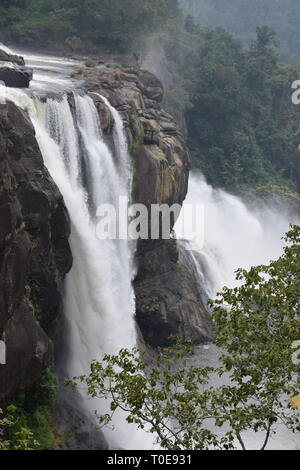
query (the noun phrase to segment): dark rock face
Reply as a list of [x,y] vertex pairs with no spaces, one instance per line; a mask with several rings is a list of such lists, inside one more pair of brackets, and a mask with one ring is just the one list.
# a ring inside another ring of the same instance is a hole
[[6,67],[0,67],[0,82],[2,80],[7,87],[22,88],[29,88],[30,82],[32,80],[33,74],[32,70],[26,67],[18,67],[14,68]]
[[[163,96],[162,85],[156,77],[148,72],[129,69],[113,69],[103,67],[96,69],[84,69],[87,76],[86,91],[97,92],[109,99],[111,103],[122,115],[126,130],[134,168],[134,200],[139,203],[145,203],[149,208],[151,204],[183,204],[187,191],[190,162],[190,155],[180,131],[174,119],[162,109],[160,103]],[[91,94],[98,108],[102,127],[106,134],[111,134],[113,125],[110,115],[105,109],[106,108],[101,99]]]
[[[134,202],[145,204],[150,210],[151,204],[182,204],[186,196],[189,176],[190,158],[188,150],[177,124],[172,117],[161,108],[163,93],[162,85],[155,76],[148,72],[131,69],[111,69],[103,67],[95,69],[84,69],[87,76],[86,91],[97,92],[107,97],[122,115],[127,133],[132,159],[134,177],[133,188]],[[176,242],[171,240],[144,240],[139,243],[137,256],[138,272],[135,282],[136,304],[136,320],[146,342],[153,346],[163,346],[169,344],[169,335],[176,334],[196,342],[210,340],[210,322],[206,306],[199,290],[199,281],[189,264],[179,260]],[[101,99],[91,94],[97,105],[104,133],[111,135],[113,126],[112,119]]]
[[4,82],[5,86],[9,87],[20,88],[28,88],[32,79],[33,75],[33,70],[25,66],[25,62],[23,57],[16,55],[11,55],[0,49],[0,81]]
[[78,390],[74,390],[62,384],[60,391],[60,399],[58,405],[58,411],[59,421],[58,432],[64,435],[68,450],[109,450],[109,446],[103,433],[100,429],[97,428],[94,413],[88,412],[84,403],[83,399]]
[[[136,311],[137,321],[146,342],[154,347],[161,347],[168,344],[170,335],[178,335],[185,340],[190,340],[196,343],[206,342],[211,339],[210,322],[204,302],[204,296],[199,285],[199,280],[195,275],[190,262],[185,262],[180,258],[175,240],[160,241],[160,245],[156,244],[153,249],[147,250],[139,254],[139,272],[135,281],[136,303]],[[188,251],[185,255],[185,261],[188,259]]]
[[62,307],[62,288],[64,276],[71,267],[72,259],[68,243],[69,223],[61,195],[44,166],[42,158],[35,136],[33,127],[27,115],[10,102],[0,105],[0,340],[4,341],[6,346],[6,365],[0,365],[0,403],[18,390],[27,386],[39,377],[44,368],[50,364],[53,358],[53,345],[50,337],[57,317]]

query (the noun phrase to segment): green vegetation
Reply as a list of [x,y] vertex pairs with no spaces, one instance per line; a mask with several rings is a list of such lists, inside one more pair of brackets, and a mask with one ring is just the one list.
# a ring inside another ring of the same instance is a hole
[[77,0],[2,0],[0,8],[0,27],[1,33],[22,45],[45,46],[59,47],[73,51],[86,52],[99,48],[109,51],[116,51],[123,52],[136,47],[144,40],[147,34],[159,28],[171,14],[176,14],[176,1],[170,0],[89,0],[83,1]]
[[2,409],[0,409],[0,450],[35,450],[39,448],[39,444],[33,437],[33,433],[26,427],[22,426],[18,427],[18,431],[15,431],[13,435],[13,439],[9,438],[11,431],[16,425],[17,422],[15,416],[16,407],[12,405],[7,408],[5,415]]
[[49,368],[44,373],[41,379],[23,392],[19,392],[11,405],[7,407],[5,414],[0,420],[0,449],[5,450],[38,450],[36,449],[50,450],[56,448],[64,448],[63,438],[57,435],[54,429],[54,409],[56,401],[57,387],[57,379]]
[[[280,38],[285,44],[290,41],[293,52],[298,53],[298,27],[294,21],[298,13],[295,0],[277,1],[274,8],[274,0],[253,0],[249,3],[244,0],[184,0],[184,11],[193,14],[201,25],[215,26],[221,24],[226,27],[235,26],[245,32],[250,31],[251,45],[245,46],[237,39],[222,29],[213,30],[197,26],[191,16],[184,17],[179,9],[177,0],[92,0],[82,2],[76,0],[14,0],[0,2],[0,33],[23,45],[53,46],[70,52],[95,53],[108,52],[115,55],[132,53],[141,58],[154,39],[157,47],[163,49],[175,85],[166,93],[165,105],[178,119],[185,130],[192,153],[194,167],[199,168],[213,185],[236,191],[265,186],[285,188],[294,192],[300,192],[299,134],[300,108],[291,103],[291,82],[298,77],[298,71],[291,66],[280,63],[276,39],[272,30],[261,23],[267,21],[279,31]],[[106,66],[116,68],[120,66],[116,63],[108,62]],[[283,36],[278,24],[282,26],[288,37]],[[86,65],[92,67],[96,65],[93,61],[87,61]],[[255,34],[256,25],[260,26]]]
[[178,264],[178,267],[182,268],[183,266],[178,263],[179,261],[179,251],[177,241],[174,232],[172,232],[172,238],[169,238],[171,239],[165,241],[166,245],[167,243],[169,258],[173,263]]
[[121,65],[120,65],[117,63],[107,63],[106,62],[105,67],[115,69],[122,68]]
[[201,170],[213,185],[236,190],[265,185],[284,186],[294,191],[300,191],[300,167],[297,130],[300,119],[300,108],[291,103],[291,83],[298,78],[298,71],[290,65],[284,65],[279,62],[277,51],[277,42],[273,31],[266,27],[258,28],[256,40],[247,47],[222,29],[213,30],[197,27],[189,17],[185,23],[184,28],[180,29],[180,20],[171,22],[159,38],[175,80],[175,85],[166,96],[166,104],[170,111],[185,118],[188,142],[193,155],[193,165]]
[[193,16],[199,25],[212,28],[221,27],[241,38],[244,42],[248,43],[254,39],[256,26],[268,25],[277,33],[281,43],[283,52],[299,57],[299,47],[300,33],[299,29],[300,19],[300,13],[299,2],[295,0],[187,0],[179,0],[180,5],[185,13]]
[[137,152],[143,141],[144,135],[144,130],[143,126],[139,123],[136,116],[132,115],[130,119],[130,127],[132,132],[133,138],[130,149],[130,153],[133,155]]
[[[299,339],[300,287],[300,227],[295,225],[285,237],[287,243],[282,257],[266,266],[253,267],[249,271],[239,270],[236,277],[242,284],[234,289],[225,288],[211,304],[215,337],[214,342],[220,349],[220,367],[198,368],[188,362],[189,347],[178,344],[159,353],[150,365],[143,361],[138,351],[121,350],[117,356],[105,355],[101,362],[93,361],[89,375],[76,378],[70,382],[73,387],[83,383],[91,397],[110,398],[112,413],[97,416],[102,427],[109,424],[115,411],[120,408],[127,413],[127,421],[141,428],[145,428],[155,435],[161,447],[172,450],[228,449],[236,448],[237,443],[244,450],[247,445],[245,434],[249,430],[262,433],[261,449],[265,450],[271,436],[276,433],[276,424],[282,423],[295,433],[300,431],[300,418],[296,408],[296,401],[300,386],[299,365],[293,358],[294,344]],[[211,375],[223,377],[223,385],[212,386]]]
[[294,213],[299,212],[300,204],[300,194],[294,191],[290,190],[285,186],[281,186],[269,184],[267,185],[257,186],[253,189],[249,188],[249,190],[243,192],[243,196],[247,198],[249,201],[255,201],[259,202],[264,201],[268,203],[274,207],[278,207],[279,211],[287,207],[291,209]]
[[97,65],[96,62],[90,59],[85,62],[85,66],[88,67],[92,68],[96,66]]

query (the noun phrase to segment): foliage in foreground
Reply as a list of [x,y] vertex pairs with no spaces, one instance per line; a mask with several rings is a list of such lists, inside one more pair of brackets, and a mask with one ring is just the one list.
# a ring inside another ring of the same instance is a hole
[[0,450],[35,450],[39,448],[39,443],[34,439],[33,432],[26,427],[20,427],[18,431],[14,433],[14,439],[12,440],[8,437],[11,430],[17,423],[14,416],[16,410],[14,406],[9,406],[7,410],[6,415],[4,415],[2,409],[0,409]]
[[62,436],[57,435],[54,431],[53,412],[56,401],[57,389],[57,380],[51,369],[47,369],[40,380],[29,388],[24,392],[19,392],[5,411],[0,410],[0,450],[49,450],[64,447]]
[[[200,368],[193,365],[189,357],[192,352],[188,346],[177,344],[172,348],[161,351],[151,364],[147,364],[136,350],[121,350],[118,355],[105,355],[101,361],[92,363],[89,375],[76,378],[70,384],[75,387],[80,383],[86,384],[88,395],[111,400],[111,414],[97,415],[101,426],[109,424],[116,410],[120,409],[126,412],[128,422],[154,433],[161,447],[168,449],[232,449],[239,445],[246,450],[245,433],[250,430],[263,432],[261,449],[265,449],[272,434],[276,432],[276,424],[283,423],[294,432],[300,432],[300,423],[298,410],[292,407],[289,398],[300,392],[299,365],[292,360],[293,346],[299,338],[300,249],[300,227],[294,226],[285,238],[287,244],[281,257],[267,266],[254,267],[249,271],[239,270],[236,277],[242,284],[234,289],[224,288],[215,301],[211,301],[215,336],[214,342],[220,349],[220,366]],[[212,375],[221,377],[223,385],[210,386]]]

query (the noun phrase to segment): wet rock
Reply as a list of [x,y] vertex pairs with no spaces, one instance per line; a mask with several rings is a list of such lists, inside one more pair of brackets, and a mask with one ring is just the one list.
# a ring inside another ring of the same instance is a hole
[[[59,391],[60,398],[58,406],[58,431],[65,436],[66,445],[69,450],[109,450],[109,446],[102,431],[97,426],[98,422],[97,422],[93,413],[87,411],[84,401],[78,390],[73,390],[69,387],[65,387],[65,384],[62,384]],[[81,411],[85,409],[85,412]]]
[[1,49],[0,50],[0,62],[9,62],[14,63],[20,66],[25,66],[25,61],[23,57],[17,55],[11,54],[9,54]]
[[[187,192],[190,163],[190,156],[180,130],[174,118],[161,108],[163,89],[160,81],[150,72],[134,69],[110,69],[104,67],[100,69],[86,70],[86,91],[97,92],[107,97],[110,101],[122,114],[134,168],[133,195],[134,202],[142,203],[150,210],[152,204],[182,204]],[[138,244],[137,258],[138,272],[135,282],[136,304],[136,318],[139,329],[148,345],[155,347],[169,344],[169,334],[176,334],[196,342],[206,342],[210,337],[210,323],[205,301],[199,291],[199,282],[191,264],[179,260],[175,240],[144,240]],[[107,132],[109,118],[101,118],[103,131]],[[101,117],[103,110],[93,94]],[[171,231],[175,220],[171,220]]]
[[[182,204],[187,192],[188,179],[190,164],[190,156],[186,145],[176,122],[170,115],[162,110],[160,103],[163,92],[161,82],[150,72],[133,69],[114,69],[104,67],[100,69],[85,69],[86,77],[85,87],[98,106],[103,131],[107,134],[107,129],[111,130],[111,121],[103,110],[103,105],[99,105],[99,98],[91,93],[97,92],[109,99],[112,105],[121,112],[127,133],[134,166],[134,200],[139,203],[144,203],[150,208],[150,204],[161,203],[173,204],[177,203]],[[151,90],[159,88],[159,92],[153,95]]]
[[33,70],[26,67],[2,67],[0,62],[0,81],[3,81],[7,87],[20,88],[29,88],[33,75]]
[[39,378],[42,372],[53,361],[53,345],[51,336],[56,320],[62,309],[62,296],[63,278],[71,267],[72,259],[68,242],[69,222],[61,195],[45,167],[35,136],[34,129],[27,115],[12,103],[0,104],[0,340],[5,341],[7,354],[6,365],[0,365],[0,404],[18,390],[27,386]]
[[149,249],[149,245],[139,253],[139,272],[135,281],[136,303],[136,319],[145,340],[152,347],[163,347],[171,344],[170,335],[177,335],[184,340],[189,340],[195,343],[202,343],[211,340],[211,333],[210,322],[205,301],[205,297],[199,285],[199,281],[193,269],[192,260],[188,258],[188,253],[185,254],[185,258],[179,258],[179,252],[175,240],[164,240]]
[[0,50],[0,81],[4,82],[7,87],[22,88],[28,88],[32,79],[33,75],[33,70],[25,66],[25,61],[23,57],[17,55],[9,54],[1,49]]

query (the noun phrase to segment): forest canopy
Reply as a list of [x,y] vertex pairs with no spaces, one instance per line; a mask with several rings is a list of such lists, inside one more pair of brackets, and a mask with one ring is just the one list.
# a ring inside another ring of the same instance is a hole
[[175,78],[175,87],[167,95],[167,104],[171,112],[184,115],[189,146],[192,152],[193,164],[203,172],[211,184],[234,190],[262,187],[286,187],[293,191],[300,191],[299,134],[300,108],[291,103],[291,83],[300,77],[295,67],[281,63],[278,53],[278,42],[275,34],[267,25],[256,29],[256,38],[246,47],[236,38],[220,28],[214,30],[197,26],[191,18],[187,18],[183,29],[173,26],[165,36],[164,49],[169,65]]
[[177,13],[177,0],[84,0],[2,0],[0,8],[0,31],[13,41],[24,45],[59,46],[63,48],[68,46],[77,50],[97,46],[112,51],[126,51],[135,42],[144,35],[159,28],[169,16]]
[[185,13],[193,16],[199,25],[212,28],[221,27],[241,38],[244,42],[248,43],[255,38],[255,28],[258,26],[268,25],[276,32],[281,43],[282,50],[291,55],[299,56],[299,51],[300,31],[299,27],[300,21],[300,10],[298,0],[179,0],[181,6]]
[[[132,58],[132,53],[140,53],[143,59],[156,37],[155,51],[162,48],[166,66],[172,77],[173,85],[166,92],[164,105],[177,117],[185,131],[193,159],[193,165],[201,170],[211,184],[238,191],[247,188],[276,188],[283,191],[300,192],[300,165],[299,161],[300,129],[300,108],[291,103],[291,83],[299,77],[296,67],[285,64],[279,52],[279,38],[291,52],[298,53],[298,9],[294,0],[178,0],[27,0],[2,0],[0,7],[0,40],[37,49],[59,49],[65,54],[79,53],[86,56],[105,53],[112,55],[124,54]],[[221,24],[230,31],[236,33],[249,44],[245,44],[223,28],[210,29]],[[185,12],[194,16],[184,16],[179,7],[179,3]]]

